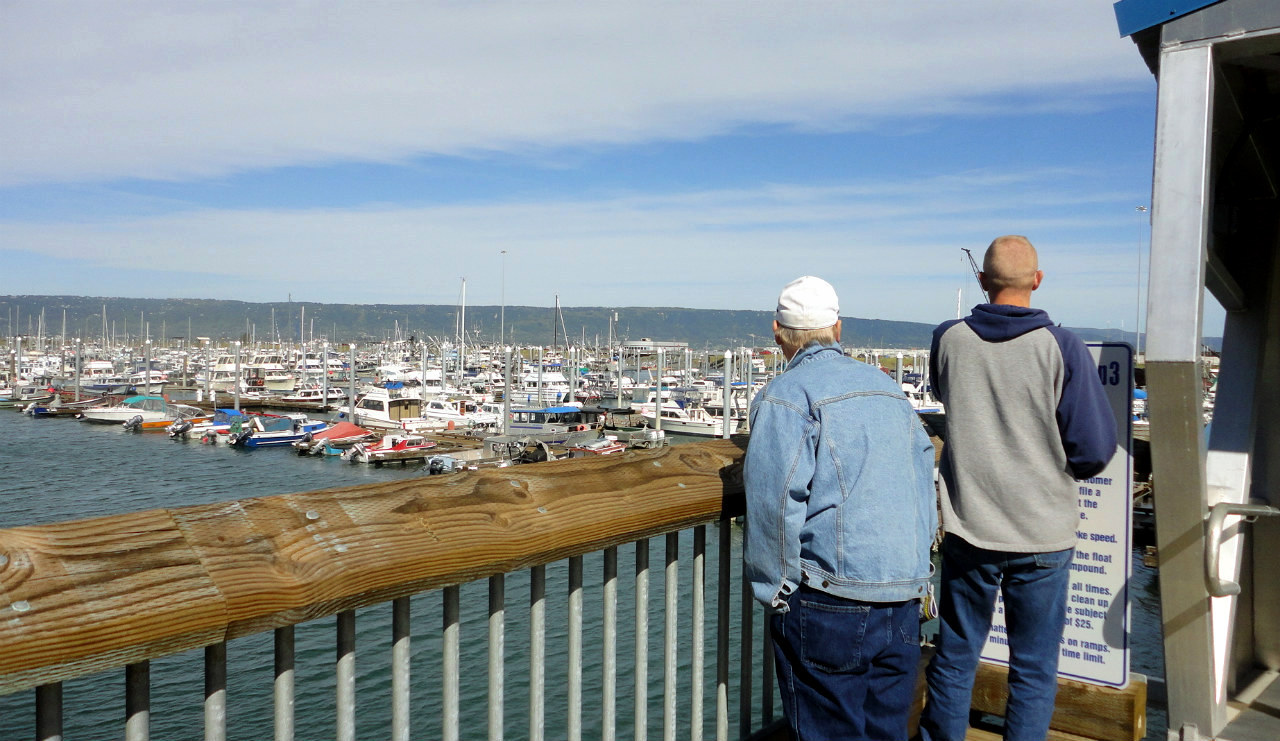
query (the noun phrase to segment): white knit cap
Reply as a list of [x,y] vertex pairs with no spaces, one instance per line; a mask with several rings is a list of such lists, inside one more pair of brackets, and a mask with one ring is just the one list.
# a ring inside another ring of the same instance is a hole
[[832,327],[839,319],[839,308],[837,295],[833,287],[823,279],[812,276],[803,276],[792,281],[784,287],[779,297],[775,317],[779,324],[788,328],[802,330],[811,330]]

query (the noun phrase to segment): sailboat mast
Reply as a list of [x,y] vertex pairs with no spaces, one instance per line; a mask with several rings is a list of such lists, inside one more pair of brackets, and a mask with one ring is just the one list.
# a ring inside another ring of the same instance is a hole
[[460,324],[460,337],[458,363],[458,382],[459,388],[463,386],[464,375],[465,371],[465,340],[466,280],[463,276],[461,290],[461,305],[459,318]]

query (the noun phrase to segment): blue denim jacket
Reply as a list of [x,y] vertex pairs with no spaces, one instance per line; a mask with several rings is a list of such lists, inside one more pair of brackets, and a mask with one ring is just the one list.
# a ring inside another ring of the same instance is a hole
[[755,598],[778,612],[787,611],[786,597],[803,583],[839,597],[872,602],[897,602],[924,596],[931,569],[929,554],[937,526],[933,447],[917,415],[895,382],[879,369],[845,357],[838,345],[809,346],[797,352],[783,373],[771,381],[752,403],[750,437],[744,468],[747,508],[744,560]]

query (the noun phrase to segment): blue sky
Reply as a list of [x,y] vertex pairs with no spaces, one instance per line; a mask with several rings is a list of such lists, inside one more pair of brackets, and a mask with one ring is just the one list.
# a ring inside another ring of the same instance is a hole
[[997,234],[1023,233],[1039,247],[1047,279],[1036,301],[1067,326],[1134,327],[1149,229],[1135,207],[1149,203],[1156,85],[1130,41],[1119,37],[1108,0],[925,2],[533,2],[99,3],[0,3],[0,262],[0,293],[386,303],[456,304],[465,277],[469,304],[624,306],[771,309],[780,285],[799,274],[820,274],[837,286],[844,315],[935,323],[980,300],[961,247],[980,253]]

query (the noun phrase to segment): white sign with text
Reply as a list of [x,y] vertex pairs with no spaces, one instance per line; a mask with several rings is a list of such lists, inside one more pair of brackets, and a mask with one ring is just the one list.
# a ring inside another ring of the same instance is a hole
[[[1127,587],[1131,574],[1132,496],[1132,449],[1133,352],[1125,343],[1087,343],[1117,421],[1118,452],[1101,474],[1077,484],[1079,516],[1077,539],[1064,623],[1064,633],[1060,649],[1059,676],[1112,687],[1123,687],[1128,683],[1130,660],[1130,614]],[[1002,596],[998,596],[992,625],[982,656],[983,660],[1008,665],[1008,653]]]

